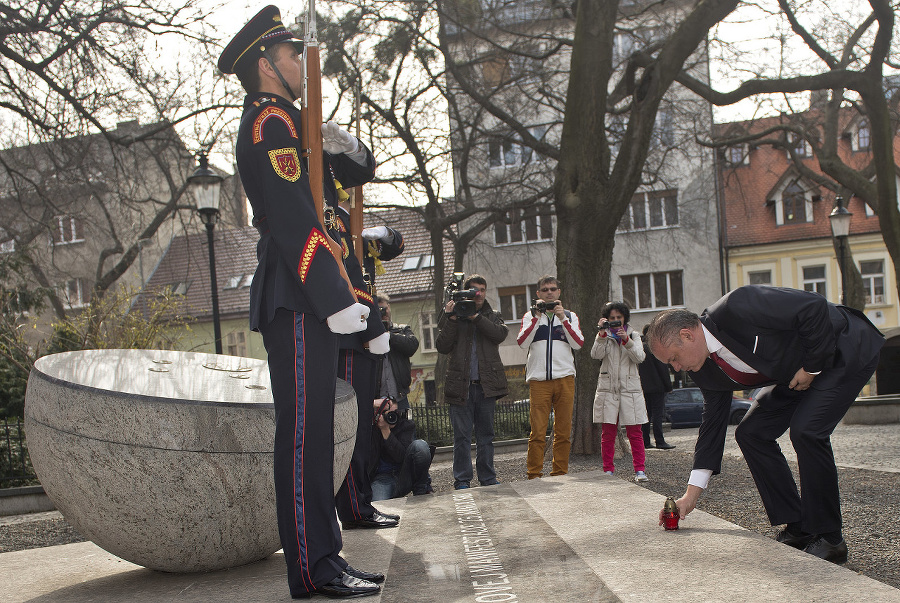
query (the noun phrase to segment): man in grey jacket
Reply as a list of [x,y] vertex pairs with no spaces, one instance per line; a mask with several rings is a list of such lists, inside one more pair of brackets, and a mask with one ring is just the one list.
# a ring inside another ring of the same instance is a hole
[[499,483],[494,466],[494,419],[496,400],[508,394],[506,374],[499,353],[499,345],[507,337],[508,329],[499,313],[492,310],[485,298],[486,280],[481,275],[470,275],[464,284],[464,289],[475,289],[475,312],[470,316],[458,316],[455,311],[456,303],[452,300],[447,303],[438,324],[439,332],[435,343],[439,353],[450,355],[444,386],[445,401],[450,405],[450,415],[454,433],[454,454],[453,469],[455,490],[469,488],[473,473],[470,450],[473,428],[476,441],[476,469],[480,485],[491,485]]

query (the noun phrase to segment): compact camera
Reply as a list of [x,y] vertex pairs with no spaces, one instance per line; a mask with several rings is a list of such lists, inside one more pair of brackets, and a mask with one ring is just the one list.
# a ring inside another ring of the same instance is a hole
[[445,290],[445,302],[450,301],[455,302],[453,313],[454,316],[465,318],[473,316],[477,313],[477,308],[474,300],[478,292],[474,287],[464,291],[462,287],[465,280],[465,275],[461,272],[454,272]]
[[382,416],[387,424],[392,426],[397,424],[400,418],[400,412],[393,410],[389,410],[391,403],[395,400],[389,396],[382,401],[378,410],[375,414],[373,424],[377,424],[379,416]]

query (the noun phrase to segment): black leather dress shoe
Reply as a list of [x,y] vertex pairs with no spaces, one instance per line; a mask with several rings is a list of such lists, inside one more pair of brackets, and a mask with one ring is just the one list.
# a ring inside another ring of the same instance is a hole
[[343,572],[329,582],[317,588],[314,593],[319,594],[333,598],[351,598],[360,597],[378,594],[381,588],[377,585],[367,581],[359,579],[345,572]]
[[662,449],[666,450],[675,448],[676,446],[672,444],[670,444],[666,442],[661,442],[663,443],[657,443],[656,446],[657,449]]
[[797,535],[791,533],[786,529],[782,529],[776,536],[776,540],[779,542],[798,549],[803,550],[815,539],[815,535],[805,533]]
[[805,552],[836,564],[842,564],[846,562],[848,558],[848,551],[846,543],[843,539],[837,544],[831,544],[823,537],[819,537],[803,549]]
[[343,529],[352,529],[365,528],[372,529],[396,527],[399,523],[399,519],[394,519],[377,511],[370,516],[359,520],[347,522],[342,522]]
[[382,573],[372,573],[356,569],[348,565],[345,569],[344,572],[358,579],[374,583],[382,583],[385,579],[385,575]]
[[379,511],[376,508],[376,513],[378,513],[388,518],[398,520],[399,522],[400,516],[400,515],[383,512]]

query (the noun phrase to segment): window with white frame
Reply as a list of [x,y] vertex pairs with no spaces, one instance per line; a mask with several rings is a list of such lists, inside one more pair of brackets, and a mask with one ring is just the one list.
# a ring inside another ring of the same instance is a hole
[[824,296],[826,295],[826,266],[822,265],[804,266],[802,269],[802,280],[803,290],[817,293]]
[[66,244],[80,242],[84,241],[82,222],[78,218],[71,216],[57,216],[51,224],[51,241],[53,245]]
[[533,207],[522,210],[516,209],[508,211],[505,217],[494,224],[494,241],[495,245],[519,244],[528,242],[552,240],[552,209],[548,207]]
[[62,294],[64,298],[66,306],[71,309],[80,308],[86,306],[90,300],[90,290],[85,280],[81,278],[67,280],[62,289]]
[[222,289],[237,289],[250,287],[252,282],[253,274],[240,274],[227,277]]
[[662,272],[627,275],[621,277],[623,300],[633,309],[644,309],[665,308],[684,305],[683,285],[683,271],[673,271],[671,272]]
[[235,331],[227,334],[226,339],[226,354],[234,356],[247,356],[247,349],[246,345],[247,337],[246,332],[242,331]]
[[740,144],[726,147],[725,152],[725,161],[731,166],[749,165],[750,161],[749,154],[749,144]]
[[[542,156],[533,152],[531,148],[521,143],[514,134],[499,135],[489,141],[488,148],[489,164],[490,168],[501,168],[516,167],[543,160]],[[547,129],[545,126],[529,128],[529,132],[538,140],[542,140]]]
[[436,339],[438,332],[438,327],[434,312],[422,312],[420,315],[420,321],[421,335],[420,339],[421,345],[422,352],[432,352],[436,351]]
[[853,150],[858,151],[865,151],[869,150],[871,143],[871,134],[870,127],[867,120],[860,120],[857,125],[855,135],[853,138],[854,146]]
[[619,230],[627,231],[644,230],[648,228],[659,228],[675,226],[678,224],[678,214],[677,191],[673,190],[653,191],[645,193],[639,193],[634,196],[623,216],[619,226]]
[[[812,148],[808,141],[798,133],[788,133],[788,139],[793,150],[796,155],[801,158],[807,158],[812,156]],[[787,153],[788,158],[791,158],[790,152]]]
[[654,141],[660,146],[664,148],[671,148],[675,143],[675,136],[672,111],[668,109],[660,109],[657,113],[654,126]]
[[502,316],[505,321],[516,321],[520,320],[530,306],[527,286],[523,286],[498,288],[498,292],[500,300],[500,311]]
[[866,293],[866,304],[885,304],[884,271],[884,260],[868,260],[859,262],[859,268],[863,283],[863,287]]
[[776,198],[776,224],[781,225],[811,222],[813,217],[811,197],[798,179],[790,182]]
[[772,275],[771,270],[759,270],[757,271],[748,271],[747,275],[749,285],[772,285]]

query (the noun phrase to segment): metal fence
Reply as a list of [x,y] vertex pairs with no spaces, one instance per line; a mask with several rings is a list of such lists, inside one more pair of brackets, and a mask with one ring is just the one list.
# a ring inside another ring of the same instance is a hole
[[25,436],[22,422],[17,418],[14,423],[5,418],[0,430],[0,487],[11,487],[37,484],[37,478],[30,461],[25,440]]
[[[448,446],[453,444],[453,432],[449,414],[449,404],[430,406],[415,406],[410,408],[410,417],[416,424],[416,437],[423,439],[436,446]],[[496,406],[495,419],[495,440],[506,440],[527,437],[530,433],[529,402],[525,400],[510,402],[498,402]]]

